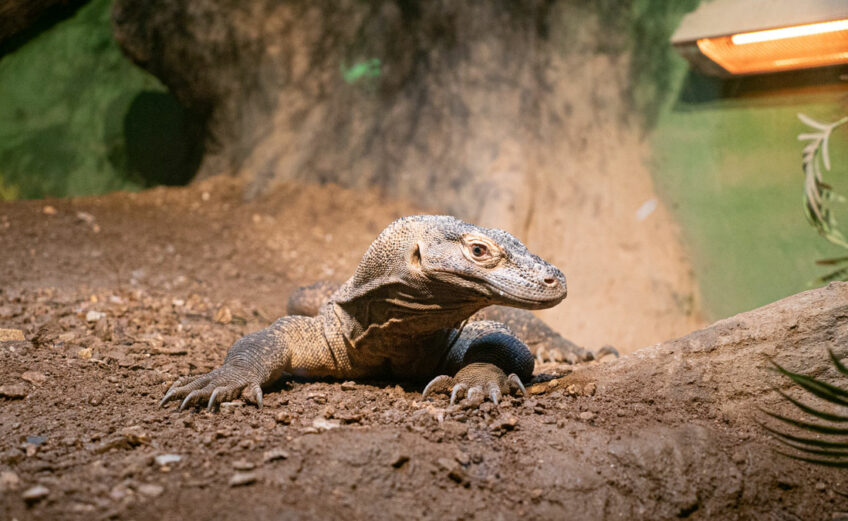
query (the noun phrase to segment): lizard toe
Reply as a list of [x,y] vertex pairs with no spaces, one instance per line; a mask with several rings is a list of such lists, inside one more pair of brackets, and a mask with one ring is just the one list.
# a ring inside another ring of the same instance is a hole
[[468,388],[468,384],[463,382],[454,384],[451,394],[450,401],[450,405],[454,405],[457,398],[463,399],[461,398],[467,394]]
[[455,383],[454,379],[447,375],[441,375],[432,379],[425,387],[422,393],[422,399],[433,393],[445,393],[449,392]]
[[179,380],[172,386],[160,402],[160,407],[172,400],[182,399],[179,409],[181,411],[197,405],[206,406],[208,410],[215,411],[221,403],[232,400],[243,395],[249,402],[254,403],[261,409],[263,398],[261,388],[261,378],[256,377],[248,371],[234,365],[226,365],[189,381]]

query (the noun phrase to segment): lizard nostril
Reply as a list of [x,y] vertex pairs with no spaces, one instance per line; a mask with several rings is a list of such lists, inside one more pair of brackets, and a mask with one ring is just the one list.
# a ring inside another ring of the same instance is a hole
[[555,278],[551,277],[547,277],[543,280],[546,285],[551,286],[555,286],[557,282]]

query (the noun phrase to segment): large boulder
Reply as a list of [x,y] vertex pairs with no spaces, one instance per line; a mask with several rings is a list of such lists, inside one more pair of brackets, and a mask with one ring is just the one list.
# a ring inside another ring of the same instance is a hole
[[827,352],[830,348],[840,358],[848,356],[848,282],[808,291],[722,321],[678,339],[648,347],[614,361],[580,369],[565,378],[549,382],[547,392],[594,389],[594,396],[580,397],[566,406],[588,421],[586,428],[545,434],[527,461],[544,460],[547,465],[534,468],[527,480],[529,484],[556,483],[553,490],[561,504],[574,509],[572,519],[846,519],[848,506],[844,496],[844,470],[806,464],[776,453],[775,449],[791,452],[758,424],[765,423],[784,431],[814,437],[770,419],[763,410],[801,419],[811,420],[776,392],[776,388],[821,408],[821,403],[772,370],[770,359],[791,370],[847,387],[848,377],[837,374]]

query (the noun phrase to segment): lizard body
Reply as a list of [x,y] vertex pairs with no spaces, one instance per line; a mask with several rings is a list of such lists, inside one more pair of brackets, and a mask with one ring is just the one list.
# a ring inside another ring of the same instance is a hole
[[520,241],[505,231],[475,226],[449,216],[420,215],[395,220],[377,237],[361,260],[353,276],[324,300],[315,316],[294,315],[280,318],[268,327],[239,339],[230,349],[222,366],[208,373],[175,382],[160,403],[182,398],[180,409],[205,402],[211,408],[242,395],[262,406],[262,387],[287,374],[312,377],[356,378],[371,377],[431,381],[424,393],[453,389],[452,402],[458,394],[482,392],[496,402],[502,393],[524,389],[520,381],[531,378],[535,357],[505,324],[487,320],[465,323],[470,317],[487,306],[498,305],[538,310],[556,305],[567,296],[566,278],[559,269],[528,251]]
[[[484,308],[470,317],[469,322],[482,321],[492,321],[504,324],[519,338],[524,342],[539,362],[566,362],[571,364],[593,360],[608,354],[618,356],[617,349],[608,345],[595,352],[586,349],[565,338],[528,310],[519,308],[495,305]],[[297,288],[290,296],[287,302],[286,313],[290,315],[317,316],[322,306],[342,284],[330,281],[320,281]]]

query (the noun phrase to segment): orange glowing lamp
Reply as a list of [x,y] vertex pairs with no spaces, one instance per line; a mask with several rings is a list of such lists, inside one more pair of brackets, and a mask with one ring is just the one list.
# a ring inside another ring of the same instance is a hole
[[672,38],[672,42],[682,55],[703,72],[723,76],[747,75],[848,64],[848,0],[791,1],[767,0],[718,0],[708,3],[686,16]]

